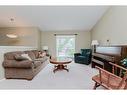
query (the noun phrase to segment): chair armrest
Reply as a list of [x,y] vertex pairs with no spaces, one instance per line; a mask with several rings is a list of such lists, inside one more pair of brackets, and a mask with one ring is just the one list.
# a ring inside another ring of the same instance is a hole
[[82,54],[78,53],[74,53],[74,56],[80,56]]
[[8,68],[33,68],[34,66],[33,61],[27,60],[20,61],[12,60],[5,60],[3,63],[3,67]]
[[112,73],[101,68],[97,66],[94,67],[98,69],[99,69],[99,74],[101,74],[103,72],[107,74],[108,75],[115,77],[119,79],[120,79],[122,78]]

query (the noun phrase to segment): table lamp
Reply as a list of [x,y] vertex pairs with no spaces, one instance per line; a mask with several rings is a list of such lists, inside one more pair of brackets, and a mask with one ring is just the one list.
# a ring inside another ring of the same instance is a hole
[[96,40],[92,40],[91,46],[92,44],[93,48],[93,52],[97,51],[96,50],[96,46],[99,45],[98,41]]

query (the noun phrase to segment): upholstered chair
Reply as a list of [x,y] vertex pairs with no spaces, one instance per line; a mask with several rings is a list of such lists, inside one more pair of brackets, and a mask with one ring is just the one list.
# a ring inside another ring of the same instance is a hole
[[91,49],[81,49],[81,53],[75,53],[74,55],[74,59],[75,63],[80,63],[88,65],[91,63],[91,59],[92,51]]

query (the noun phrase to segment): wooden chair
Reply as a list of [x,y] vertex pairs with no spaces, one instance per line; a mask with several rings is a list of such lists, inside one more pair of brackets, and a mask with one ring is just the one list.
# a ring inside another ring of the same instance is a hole
[[94,76],[93,78],[92,76],[92,80],[95,81],[94,89],[95,89],[100,86],[102,86],[106,88],[107,89],[127,89],[127,69],[123,67],[110,62],[108,63],[112,65],[112,73],[101,68],[97,66],[95,68],[99,69],[99,74]]

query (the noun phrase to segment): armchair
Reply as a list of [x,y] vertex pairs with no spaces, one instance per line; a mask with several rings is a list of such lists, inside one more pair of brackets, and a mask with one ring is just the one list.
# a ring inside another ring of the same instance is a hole
[[89,65],[91,61],[92,50],[90,49],[81,49],[81,53],[75,53],[74,55],[74,59],[75,63],[80,63],[84,64]]

